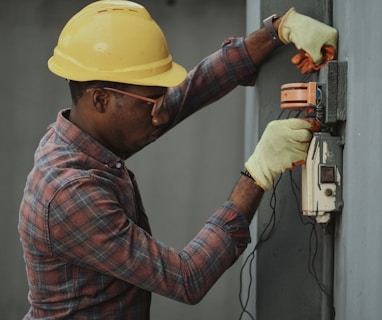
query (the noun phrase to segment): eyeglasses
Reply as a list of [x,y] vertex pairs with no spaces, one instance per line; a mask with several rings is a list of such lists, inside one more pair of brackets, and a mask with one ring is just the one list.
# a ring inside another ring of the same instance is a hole
[[154,116],[158,114],[162,108],[165,95],[163,95],[157,99],[153,99],[139,95],[131,93],[117,89],[108,87],[103,87],[104,90],[106,90],[122,94],[141,100],[146,101],[149,105],[153,105],[152,106],[151,116]]

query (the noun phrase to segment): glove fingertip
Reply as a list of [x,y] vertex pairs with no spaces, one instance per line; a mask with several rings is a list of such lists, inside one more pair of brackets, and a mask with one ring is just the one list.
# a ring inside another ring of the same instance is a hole
[[308,129],[312,132],[316,132],[320,131],[321,127],[321,123],[318,121],[314,119],[301,119],[307,122],[311,125],[310,128],[306,128]]

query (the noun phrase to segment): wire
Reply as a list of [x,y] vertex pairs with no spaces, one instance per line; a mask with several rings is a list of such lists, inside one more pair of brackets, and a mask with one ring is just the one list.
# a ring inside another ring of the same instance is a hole
[[[272,211],[268,221],[252,251],[248,254],[244,261],[240,271],[239,301],[242,309],[239,318],[241,320],[244,315],[248,315],[250,319],[255,320],[255,318],[248,309],[248,305],[251,293],[251,289],[253,281],[252,266],[255,258],[255,254],[262,244],[269,240],[275,231],[276,221],[276,210],[277,200],[276,193],[277,187],[283,175],[281,174],[277,180],[273,183],[273,187],[269,205]],[[320,290],[327,296],[328,306],[332,319],[334,319],[335,311],[332,294],[327,291],[327,289],[320,280],[316,267],[316,260],[318,253],[318,236],[316,219],[309,217],[303,216],[299,199],[298,194],[301,194],[301,189],[294,179],[292,169],[289,173],[291,189],[296,202],[298,216],[302,225],[311,227],[309,238],[308,261],[308,271],[315,280]],[[248,266],[248,272],[249,280],[245,299],[243,299],[243,279],[244,269]],[[316,70],[303,75],[302,82],[307,82],[313,75],[317,74]],[[283,109],[277,118],[277,120],[281,119],[285,110]],[[286,118],[290,118],[294,110],[289,110]],[[301,114],[301,111],[298,111],[294,117],[298,118]]]
[[[266,242],[270,238],[273,233],[276,223],[276,208],[277,200],[276,193],[277,187],[282,177],[282,173],[277,180],[273,182],[272,193],[270,200],[270,206],[272,210],[271,215],[256,244],[253,249],[248,255],[244,261],[240,271],[240,278],[239,299],[241,306],[242,310],[239,319],[241,320],[245,313],[247,315],[252,319],[256,319],[254,317],[247,309],[250,297],[250,292],[253,280],[252,269],[253,262],[255,258],[255,254],[259,247]],[[248,270],[249,280],[245,302],[243,302],[243,273],[245,268],[248,263]]]
[[302,78],[301,82],[308,82],[313,75],[317,75],[317,71],[313,70],[305,74]]
[[[269,204],[272,211],[268,221],[259,238],[256,244],[244,261],[240,271],[240,278],[239,299],[242,309],[238,320],[242,320],[244,315],[250,316],[250,319],[255,320],[255,318],[248,309],[248,306],[251,294],[251,289],[253,281],[252,267],[255,258],[255,254],[262,244],[269,240],[275,230],[276,222],[277,197],[276,195],[277,187],[282,178],[281,174],[273,185],[272,193]],[[316,267],[318,252],[318,238],[317,223],[315,219],[311,217],[307,217],[302,215],[300,202],[297,194],[301,194],[301,189],[293,177],[293,171],[289,171],[290,184],[297,208],[298,217],[302,225],[311,227],[309,237],[308,262],[308,271],[312,276],[316,282],[320,290],[326,295],[328,302],[328,307],[333,319],[335,311],[332,294],[328,292],[325,286],[320,280]],[[245,298],[243,301],[243,278],[244,270],[248,265],[248,272],[249,280]]]
[[[309,239],[308,267],[308,272],[312,275],[316,282],[320,290],[326,295],[328,302],[328,306],[327,306],[332,317],[334,320],[335,310],[333,303],[333,297],[331,293],[327,289],[323,283],[320,280],[318,273],[316,269],[316,260],[318,252],[318,241],[317,224],[316,220],[311,217],[305,217],[309,220],[304,221],[303,217],[302,212],[298,212],[301,214],[298,215],[302,224],[311,226],[311,229]],[[298,210],[297,211],[301,208],[298,198],[297,194],[301,194],[301,191],[299,187],[293,177],[293,172],[291,171],[289,172],[290,176],[291,188],[295,198]]]
[[[253,281],[252,268],[255,257],[256,252],[262,244],[269,240],[274,231],[276,223],[276,208],[277,200],[276,193],[277,187],[282,177],[282,173],[274,183],[273,181],[272,192],[269,205],[272,210],[271,214],[267,223],[265,227],[260,235],[256,244],[252,250],[247,256],[244,261],[240,271],[239,301],[242,309],[239,318],[241,320],[246,313],[251,319],[255,320],[254,316],[248,311],[248,305],[251,293],[251,289]],[[245,301],[243,301],[243,277],[244,269],[248,264],[248,272],[249,280],[246,295]],[[283,108],[277,118],[277,120],[281,119],[284,114],[284,110]],[[289,110],[288,113],[287,118],[289,118],[294,110]],[[301,113],[298,111],[298,115]]]

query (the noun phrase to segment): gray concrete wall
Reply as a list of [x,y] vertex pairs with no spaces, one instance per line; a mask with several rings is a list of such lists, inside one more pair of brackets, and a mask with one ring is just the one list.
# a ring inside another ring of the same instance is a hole
[[[1,66],[0,89],[2,93],[0,135],[2,150],[0,160],[0,194],[2,207],[0,230],[1,249],[0,282],[3,288],[0,292],[0,318],[9,320],[20,319],[27,309],[27,284],[21,250],[17,232],[18,208],[27,174],[32,167],[34,150],[39,140],[60,109],[71,105],[66,83],[49,72],[47,68],[47,60],[51,55],[61,29],[71,16],[90,1],[80,0],[37,0],[31,1],[15,0],[2,3],[0,12]],[[210,214],[224,202],[239,175],[243,161],[243,136],[244,90],[238,89],[210,108],[202,111],[132,158],[126,163],[137,175],[148,214],[151,220],[154,234],[161,240],[172,244],[179,249],[193,237]],[[174,59],[189,69],[206,55],[218,48],[227,36],[245,34],[245,1],[214,0],[172,1],[161,0],[157,1],[142,1],[162,27],[167,36],[170,49]],[[152,309],[153,319],[235,319],[239,314],[238,290],[240,262],[230,269],[198,306],[188,306],[154,295]]]
[[379,82],[382,72],[380,57],[382,46],[380,31],[382,27],[382,21],[379,16],[382,11],[382,2],[378,0],[370,0],[362,2],[354,0],[334,1],[334,25],[340,30],[339,49],[339,59],[348,62],[348,81],[346,137],[344,155],[344,197],[345,205],[343,213],[339,219],[336,240],[335,300],[338,320],[354,320],[359,319],[376,320],[381,318],[382,312],[382,232],[382,220],[380,200],[382,195],[381,187],[382,175],[381,161],[382,157],[382,128],[381,124],[382,114],[382,106],[379,95],[381,90]]

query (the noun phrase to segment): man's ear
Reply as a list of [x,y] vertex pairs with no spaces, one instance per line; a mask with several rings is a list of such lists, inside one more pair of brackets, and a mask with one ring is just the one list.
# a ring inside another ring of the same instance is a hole
[[106,111],[107,104],[110,102],[110,93],[106,90],[99,88],[95,88],[91,95],[91,97],[93,105],[96,109],[98,112],[103,113]]

